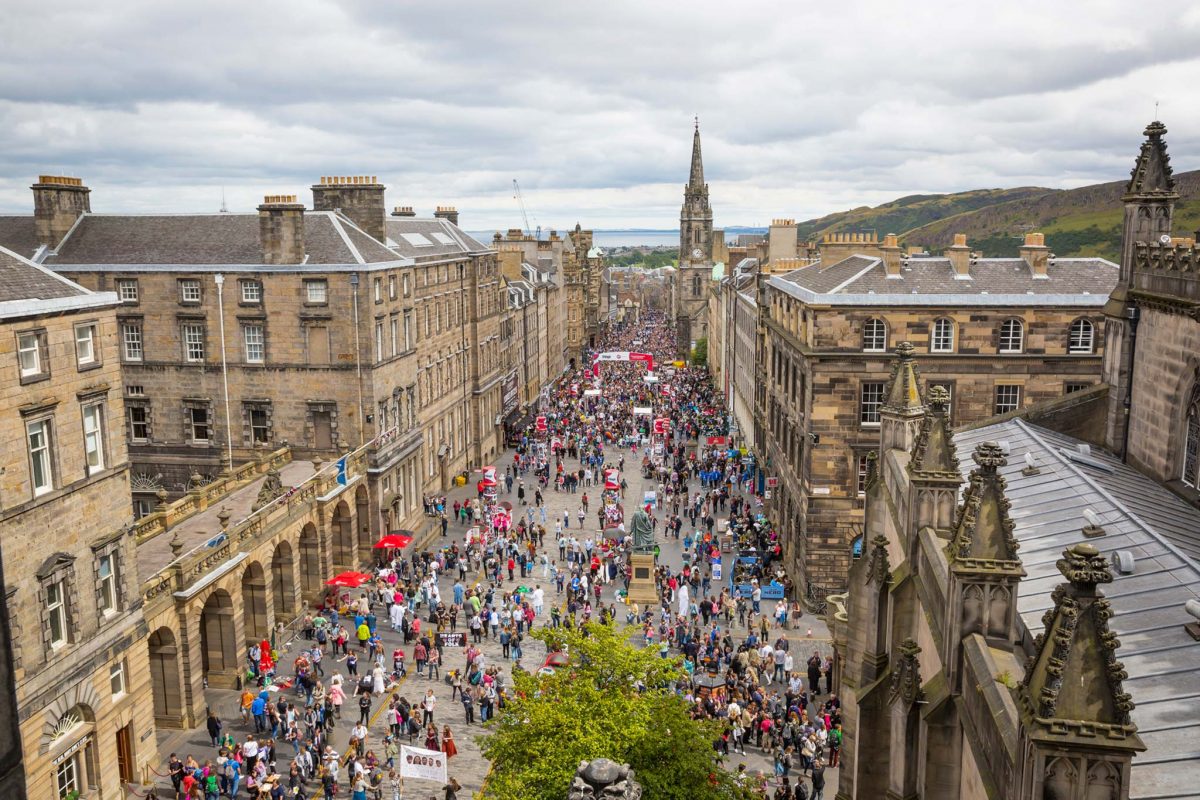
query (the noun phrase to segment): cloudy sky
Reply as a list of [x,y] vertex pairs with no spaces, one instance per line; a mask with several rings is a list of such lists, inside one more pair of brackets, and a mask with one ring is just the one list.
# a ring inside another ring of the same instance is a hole
[[230,210],[250,210],[265,193],[297,193],[311,203],[307,187],[321,175],[376,175],[389,186],[388,205],[457,205],[469,230],[521,224],[510,184],[519,178],[530,215],[544,227],[674,227],[687,174],[693,114],[700,117],[707,174],[717,225],[764,224],[778,215],[802,219],[912,193],[1030,185],[1069,187],[1127,177],[1144,126],[1159,101],[1177,171],[1200,167],[1200,3],[1166,0],[1147,5],[1103,0],[982,4],[936,0],[845,2],[519,2],[413,2],[409,0],[211,0],[187,4],[160,0],[3,0],[0,17],[0,213],[30,211],[29,185],[38,173],[66,173],[86,179],[95,211],[210,211],[219,208],[223,189]]

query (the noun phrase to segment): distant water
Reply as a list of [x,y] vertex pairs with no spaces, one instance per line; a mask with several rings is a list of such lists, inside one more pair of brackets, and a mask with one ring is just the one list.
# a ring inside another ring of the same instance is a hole
[[[596,230],[593,237],[595,245],[602,248],[637,246],[655,246],[678,247],[679,239],[679,230]],[[494,230],[470,232],[481,242],[490,243]],[[761,232],[756,229],[738,229],[738,232]],[[727,231],[726,236],[727,240],[737,233],[732,231]]]

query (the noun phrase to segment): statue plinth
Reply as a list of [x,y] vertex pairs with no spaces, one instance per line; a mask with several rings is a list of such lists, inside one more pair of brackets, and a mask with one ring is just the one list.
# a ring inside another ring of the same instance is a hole
[[628,598],[631,603],[637,603],[643,611],[647,606],[656,606],[659,602],[659,597],[654,576],[655,572],[655,558],[652,552],[641,553],[635,552],[630,555],[630,564],[632,573],[628,591]]

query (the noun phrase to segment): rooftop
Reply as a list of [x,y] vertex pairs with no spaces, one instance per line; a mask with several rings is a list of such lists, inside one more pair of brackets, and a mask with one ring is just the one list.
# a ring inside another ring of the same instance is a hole
[[257,213],[109,215],[88,213],[83,215],[55,252],[46,254],[43,263],[56,270],[70,271],[100,266],[132,269],[257,266],[278,271],[305,269],[317,266],[394,263],[400,260],[396,253],[373,239],[340,214],[324,211],[304,211],[304,242],[306,259],[304,264],[264,267]]
[[116,294],[104,292],[92,292],[10,250],[0,247],[0,318],[7,318],[36,315],[83,307],[91,307],[117,304]]
[[390,217],[386,220],[386,230],[390,247],[396,252],[417,262],[443,259],[475,253],[487,252],[489,248],[473,238],[448,220],[440,218]]
[[852,255],[828,266],[812,265],[770,278],[768,284],[806,302],[836,305],[942,305],[953,302],[965,305],[1056,305],[1069,304],[1103,306],[1118,281],[1119,266],[1101,258],[1059,258],[1049,260],[1046,277],[1035,277],[1023,258],[980,258],[971,260],[969,277],[958,276],[947,257],[915,257],[903,259],[898,277],[888,277],[881,258],[862,255]]
[[[1020,582],[1018,608],[1025,626],[1032,636],[1042,631],[1042,614],[1054,605],[1050,593],[1063,579],[1055,565],[1065,547],[1088,540],[1110,559],[1115,579],[1103,589],[1115,612],[1109,624],[1120,638],[1118,657],[1128,673],[1123,685],[1135,703],[1133,719],[1148,750],[1134,759],[1131,798],[1200,797],[1200,667],[1200,645],[1183,628],[1191,619],[1184,609],[1185,601],[1200,598],[1200,512],[1154,481],[1133,470],[1114,457],[1069,437],[1015,419],[955,434],[957,452],[970,453],[981,443],[994,440],[1007,450],[1007,466],[1001,467],[1026,577]],[[1084,537],[1085,509],[1095,513],[1105,534],[1096,538]],[[1115,565],[1117,551],[1127,551],[1136,559],[1133,572],[1123,575]],[[1039,473],[1025,475],[1026,454],[1031,455]],[[960,465],[965,478],[973,465],[965,458]]]

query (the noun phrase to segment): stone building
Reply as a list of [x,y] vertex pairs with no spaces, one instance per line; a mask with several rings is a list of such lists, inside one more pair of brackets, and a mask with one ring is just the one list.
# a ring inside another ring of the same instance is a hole
[[283,444],[307,458],[331,458],[373,441],[369,495],[380,512],[361,519],[372,531],[423,526],[421,494],[445,491],[455,476],[494,457],[502,446],[499,326],[508,305],[502,301],[494,253],[459,229],[454,208],[440,208],[432,218],[417,218],[410,208],[397,208],[389,218],[384,202],[385,187],[372,177],[323,177],[314,187],[311,211],[292,196],[270,196],[254,213],[114,215],[91,214],[86,187],[76,179],[45,179],[34,186],[36,216],[0,218],[0,235],[32,251],[41,263],[94,289],[118,292],[120,355],[136,513],[152,510],[159,489],[174,497],[215,478],[225,466]]
[[700,136],[697,122],[694,133],[689,180],[684,190],[684,199],[680,216],[680,244],[678,273],[675,277],[673,308],[680,353],[688,353],[696,340],[708,335],[707,301],[713,266],[713,217],[709,199],[708,186],[704,178]]
[[[522,263],[529,265],[550,284],[547,296],[547,333],[546,346],[542,351],[545,355],[547,369],[557,369],[560,374],[564,366],[578,357],[583,338],[583,316],[581,311],[584,298],[583,285],[575,274],[575,249],[569,237],[565,239],[555,231],[550,231],[547,239],[541,239],[525,234],[519,229],[510,229],[505,234],[495,233],[491,247],[498,252],[519,252]],[[569,324],[571,303],[575,303],[574,326]],[[572,282],[568,282],[567,271],[572,273]]]
[[[0,794],[7,798],[59,797],[74,789],[89,797],[123,797],[122,782],[139,783],[158,762],[153,720],[142,711],[149,706],[150,682],[148,655],[136,642],[145,635],[129,495],[129,464],[124,436],[121,363],[118,345],[118,296],[112,292],[93,292],[0,247],[0,389],[4,397],[0,409],[0,543],[0,611],[0,717]],[[86,190],[79,184],[45,177],[38,185],[37,233],[61,237],[66,226],[59,215],[86,206]]]
[[845,234],[822,246],[822,261],[762,277],[758,299],[762,344],[757,353],[759,387],[755,417],[762,432],[760,465],[766,477],[779,479],[769,511],[784,533],[786,559],[803,590],[814,598],[843,587],[853,550],[862,546],[862,512],[869,451],[876,449],[889,372],[889,352],[899,342],[913,343],[924,365],[950,395],[951,424],[967,424],[1090,388],[1100,381],[1105,326],[1104,305],[1118,278],[1118,266],[1098,258],[1053,258],[1038,234],[1028,234],[1019,258],[986,258],[972,252],[961,235],[943,257],[918,257],[903,253],[894,235],[879,243],[871,236]]
[[[836,691],[843,702],[845,737],[838,796],[842,798],[908,797],[1019,800],[1049,798],[1196,798],[1200,759],[1194,744],[1200,728],[1196,663],[1200,653],[1200,506],[1186,478],[1194,404],[1194,356],[1185,339],[1195,331],[1189,241],[1172,241],[1169,224],[1174,196],[1160,122],[1150,125],[1129,186],[1120,281],[1111,296],[1109,338],[1103,373],[1119,382],[951,432],[951,396],[923,355],[920,373],[910,345],[901,344],[882,409],[877,453],[868,458],[865,523],[866,551],[851,569],[848,594],[831,597]],[[1108,451],[1093,445],[1108,438]]]
[[519,434],[533,418],[540,405],[542,394],[563,371],[562,353],[548,353],[550,340],[549,321],[550,309],[561,291],[547,273],[540,272],[532,265],[522,260],[520,251],[502,250],[498,255],[505,278],[511,312],[509,322],[512,329],[508,354],[510,358],[509,371],[515,376],[519,387],[517,407],[508,411],[505,427],[510,434]]

